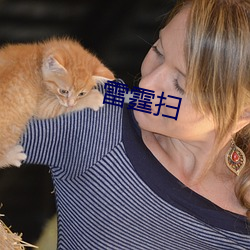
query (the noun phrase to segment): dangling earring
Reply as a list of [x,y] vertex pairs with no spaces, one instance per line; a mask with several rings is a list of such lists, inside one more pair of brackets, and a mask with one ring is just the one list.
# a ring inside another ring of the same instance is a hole
[[238,147],[236,145],[233,139],[232,139],[230,148],[229,149],[225,156],[225,161],[228,168],[238,176],[243,168],[244,168],[246,161],[246,157],[243,151]]

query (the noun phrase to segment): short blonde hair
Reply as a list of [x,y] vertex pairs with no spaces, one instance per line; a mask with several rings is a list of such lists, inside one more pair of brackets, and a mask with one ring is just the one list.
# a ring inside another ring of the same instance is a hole
[[[185,44],[185,56],[187,68],[186,91],[196,108],[204,114],[212,114],[216,127],[217,136],[216,141],[216,146],[234,129],[239,119],[246,109],[250,107],[250,0],[183,0],[178,2],[170,17],[169,21],[181,10],[186,7],[190,8],[190,12],[187,25],[187,32]],[[250,154],[249,150],[250,138],[250,125],[248,125],[235,135],[236,144],[243,149],[247,157],[247,163],[244,169],[238,178],[235,188],[235,193],[241,204],[248,209],[248,217],[250,218]]]

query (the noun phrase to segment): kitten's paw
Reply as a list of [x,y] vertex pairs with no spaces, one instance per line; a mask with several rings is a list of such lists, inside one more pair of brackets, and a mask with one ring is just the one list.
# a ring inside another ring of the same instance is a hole
[[6,162],[10,165],[18,167],[20,167],[23,160],[25,160],[27,157],[22,146],[20,145],[16,145],[7,152],[6,157]]
[[104,96],[97,90],[92,90],[91,97],[94,100],[92,104],[91,102],[91,108],[95,111],[100,110],[98,109],[104,106],[103,102]]

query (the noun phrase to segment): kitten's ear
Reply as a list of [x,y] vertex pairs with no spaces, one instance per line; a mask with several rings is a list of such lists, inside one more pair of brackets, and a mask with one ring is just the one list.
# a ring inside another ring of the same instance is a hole
[[113,73],[106,67],[102,64],[100,64],[95,70],[93,74],[97,79],[97,77],[104,78],[111,80],[115,79],[115,77]]
[[51,56],[50,56],[46,58],[45,59],[43,62],[42,70],[44,74],[48,74],[53,73],[63,74],[67,73],[67,71],[59,62],[55,57]]

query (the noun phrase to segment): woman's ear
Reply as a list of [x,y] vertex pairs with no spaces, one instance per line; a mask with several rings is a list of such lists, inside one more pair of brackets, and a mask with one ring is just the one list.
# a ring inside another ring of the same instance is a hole
[[250,124],[250,109],[246,109],[243,114],[240,118],[233,132],[236,133],[242,129],[249,124]]

